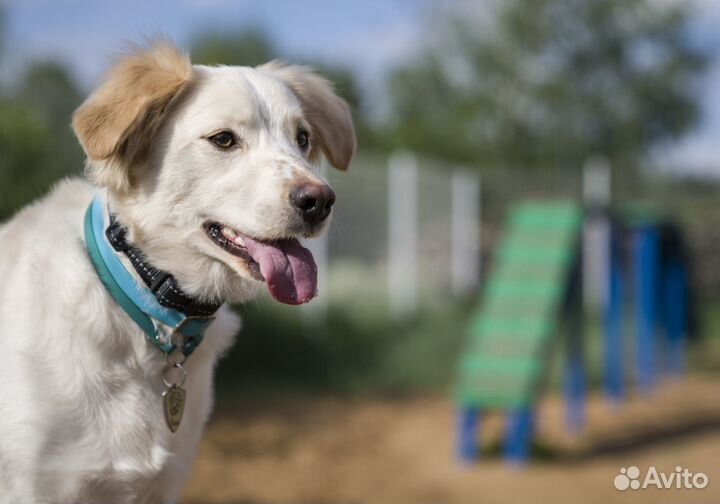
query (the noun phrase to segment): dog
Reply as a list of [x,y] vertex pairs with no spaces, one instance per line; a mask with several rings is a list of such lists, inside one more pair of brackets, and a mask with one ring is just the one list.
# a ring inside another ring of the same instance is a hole
[[[256,67],[192,65],[188,56],[166,40],[133,47],[115,62],[98,87],[74,113],[71,125],[87,157],[86,177],[61,181],[46,197],[24,208],[0,228],[0,342],[3,356],[0,377],[0,503],[176,503],[212,408],[213,368],[240,328],[239,319],[226,304],[250,301],[264,285],[274,299],[287,304],[308,303],[316,294],[317,270],[310,252],[301,246],[297,238],[317,236],[328,227],[336,195],[315,169],[323,155],[338,170],[347,170],[357,147],[349,105],[334,92],[330,83],[307,67],[272,62]],[[171,328],[152,309],[181,321]]]

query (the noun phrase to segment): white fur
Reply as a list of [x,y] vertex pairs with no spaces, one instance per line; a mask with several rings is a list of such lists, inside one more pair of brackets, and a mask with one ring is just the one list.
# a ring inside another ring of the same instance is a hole
[[[213,369],[219,355],[227,349],[239,327],[239,319],[224,305],[207,331],[204,342],[188,360],[187,399],[184,418],[178,432],[170,434],[163,417],[161,401],[164,358],[108,294],[90,263],[83,241],[83,215],[97,188],[80,179],[62,181],[48,196],[24,209],[0,229],[0,352],[0,503],[175,503],[192,464],[196,447],[211,409]],[[202,231],[202,222],[212,218],[254,237],[267,239],[320,233],[321,229],[300,231],[288,203],[288,190],[298,178],[321,183],[295,139],[297,125],[308,127],[301,103],[288,86],[268,70],[236,67],[197,67],[193,67],[194,88],[162,123],[141,166],[123,166],[115,160],[94,160],[89,168],[132,169],[141,174],[131,190],[106,189],[111,208],[130,231],[130,237],[154,265],[174,273],[183,289],[197,296],[241,302],[251,299],[260,284],[247,273],[242,262],[213,244]],[[244,148],[223,152],[204,138],[214,130],[231,128],[242,137]]]

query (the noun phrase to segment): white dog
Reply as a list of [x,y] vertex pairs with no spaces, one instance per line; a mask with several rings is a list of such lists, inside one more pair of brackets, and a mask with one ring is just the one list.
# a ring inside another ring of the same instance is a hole
[[3,359],[0,368],[0,502],[16,504],[45,503],[175,503],[192,464],[196,447],[211,409],[213,367],[239,328],[239,320],[223,303],[248,301],[263,282],[276,300],[292,304],[306,303],[316,294],[316,271],[312,256],[296,239],[320,234],[327,225],[335,194],[312,170],[322,152],[334,167],[347,170],[356,146],[350,111],[325,80],[303,67],[271,63],[256,68],[195,66],[170,44],[160,43],[137,49],[115,63],[100,86],[75,113],[72,126],[88,157],[87,172],[94,185],[78,179],[61,182],[47,197],[26,208],[0,228],[0,341]]

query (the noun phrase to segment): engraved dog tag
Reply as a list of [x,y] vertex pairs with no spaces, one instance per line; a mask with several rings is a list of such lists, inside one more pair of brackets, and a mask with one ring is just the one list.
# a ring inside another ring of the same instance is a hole
[[185,390],[175,385],[173,385],[163,393],[163,403],[166,422],[170,431],[174,433],[179,428],[183,415],[186,395]]

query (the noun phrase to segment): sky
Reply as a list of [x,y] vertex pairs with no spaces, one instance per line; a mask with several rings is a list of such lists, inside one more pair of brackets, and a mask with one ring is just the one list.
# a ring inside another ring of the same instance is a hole
[[[252,26],[261,28],[268,34],[282,54],[299,62],[306,58],[344,65],[355,73],[363,89],[373,96],[381,96],[384,76],[390,68],[414,57],[425,41],[432,13],[439,3],[428,0],[308,0],[302,1],[280,0],[136,0],[114,1],[89,0],[0,0],[5,14],[5,52],[0,69],[2,80],[12,82],[27,62],[36,59],[54,59],[69,65],[83,88],[90,89],[125,43],[160,34],[171,37],[186,48],[195,35],[206,30],[230,31]],[[672,166],[679,165],[685,173],[720,177],[720,0],[652,0],[659,2],[691,2],[694,9],[691,35],[702,45],[713,49],[718,56],[713,62],[702,85],[701,98],[703,117],[698,127],[684,138],[658,153],[658,162]],[[475,4],[482,9],[483,0],[476,0]]]
[[82,85],[90,87],[126,42],[140,40],[149,36],[164,35],[187,47],[195,35],[208,30],[237,31],[245,27],[259,27],[269,35],[282,54],[302,62],[303,56],[344,64],[357,73],[364,86],[374,86],[380,81],[385,70],[395,63],[406,59],[416,46],[424,12],[430,2],[422,0],[365,0],[361,2],[338,0],[307,0],[303,2],[286,0],[128,0],[120,2],[95,0],[0,0],[5,9],[6,39],[6,60],[2,71],[8,75],[19,74],[23,65],[32,58],[57,59],[71,66]]
[[680,171],[684,174],[720,178],[720,0],[660,0],[692,3],[694,7],[694,16],[691,26],[694,38],[715,55],[700,88],[702,110],[702,118],[697,128],[661,154],[660,165],[664,161],[670,170]]

